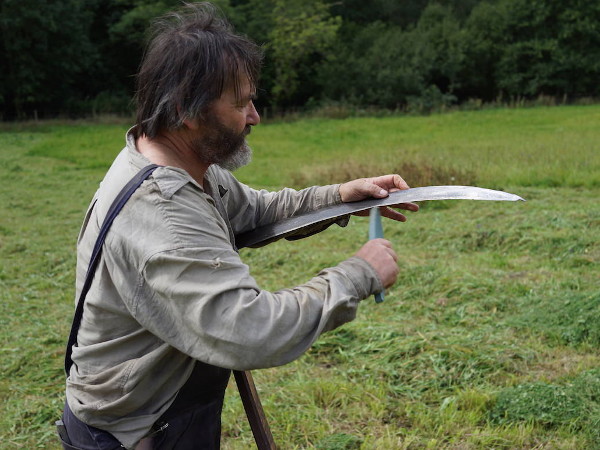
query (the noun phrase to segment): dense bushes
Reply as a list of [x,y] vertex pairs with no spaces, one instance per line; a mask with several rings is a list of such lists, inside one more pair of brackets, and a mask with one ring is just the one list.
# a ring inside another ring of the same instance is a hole
[[[341,104],[362,108],[368,107],[423,111],[468,102],[514,101],[542,96],[569,100],[600,95],[600,3],[581,0],[566,3],[558,0],[447,0],[375,1],[344,0],[215,0],[238,29],[266,47],[266,63],[263,77],[260,107],[291,109],[306,106]],[[0,60],[3,66],[0,72],[0,114],[6,119],[63,114],[81,115],[112,109],[116,112],[125,112],[128,105],[122,100],[132,95],[132,80],[141,56],[145,29],[152,18],[179,4],[179,0],[89,0],[83,4],[74,0],[47,1],[5,0],[0,7]]]

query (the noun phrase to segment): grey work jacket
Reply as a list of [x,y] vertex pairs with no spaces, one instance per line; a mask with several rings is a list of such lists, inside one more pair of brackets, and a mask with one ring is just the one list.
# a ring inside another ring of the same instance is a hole
[[[93,284],[87,296],[77,344],[73,349],[73,364],[67,382],[66,393],[69,406],[75,415],[87,424],[109,431],[128,448],[134,447],[171,403],[189,376],[196,360],[224,368],[244,370],[279,366],[298,358],[321,334],[353,319],[360,300],[382,290],[382,285],[372,267],[363,259],[352,257],[331,268],[326,269],[302,286],[271,292],[261,289],[236,251],[234,239],[235,235],[292,215],[340,202],[339,186],[314,187],[299,191],[284,189],[276,193],[254,190],[237,181],[231,173],[213,165],[205,174],[206,191],[183,170],[172,167],[161,167],[136,191],[115,220],[106,240]],[[138,152],[131,131],[127,136],[127,146],[118,156],[104,178],[86,215],[78,241],[76,289],[78,298],[95,240],[107,210],[119,191],[139,170],[150,162]]]

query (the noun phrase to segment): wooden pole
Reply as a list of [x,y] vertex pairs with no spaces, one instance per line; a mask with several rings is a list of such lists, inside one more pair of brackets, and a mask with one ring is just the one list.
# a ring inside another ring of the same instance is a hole
[[254,383],[250,371],[240,371],[234,370],[233,372],[246,414],[255,439],[258,450],[276,450],[277,447],[275,443]]

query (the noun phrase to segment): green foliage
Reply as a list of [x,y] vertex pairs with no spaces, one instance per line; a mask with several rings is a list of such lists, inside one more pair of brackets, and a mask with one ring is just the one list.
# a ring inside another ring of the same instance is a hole
[[[213,0],[242,34],[246,34],[265,48],[266,55],[258,108],[265,111],[344,105],[353,111],[370,108],[426,114],[459,105],[480,109],[486,103],[522,104],[525,100],[560,103],[600,97],[600,4],[594,1],[522,0],[375,0],[367,2],[356,0]],[[182,4],[179,0],[106,0],[39,2],[28,0],[4,0],[0,5],[0,62],[0,116],[7,119],[68,115],[78,116],[108,112],[128,114],[131,108],[121,100],[133,97],[133,77],[141,60],[147,27],[152,19]]]
[[319,80],[325,97],[332,99],[342,99],[358,105],[373,105],[392,109],[407,103],[407,96],[417,96],[423,84],[422,75],[415,66],[408,63],[416,48],[409,39],[403,39],[404,33],[399,29],[379,23],[375,23],[356,30],[356,35],[352,43],[339,43],[335,50],[319,68]]
[[457,73],[462,64],[463,56],[460,37],[460,24],[451,10],[433,2],[423,12],[414,31],[416,44],[415,55],[419,60],[413,60],[413,64],[417,64],[418,71],[424,75],[428,85],[433,85],[439,88],[441,92],[452,94],[455,87]]
[[275,62],[275,78],[273,88],[273,94],[277,103],[282,104],[294,98],[299,86],[299,74],[303,67],[307,66],[308,61],[326,53],[334,39],[340,24],[339,17],[329,17],[328,6],[319,0],[275,0],[273,12],[274,27],[271,32],[269,49]]
[[465,52],[468,57],[463,68],[465,81],[462,93],[491,100],[496,96],[515,97],[533,97],[543,95],[565,96],[598,95],[597,84],[593,81],[599,70],[599,32],[600,6],[595,2],[578,2],[566,8],[564,3],[551,0],[536,2],[526,2],[518,0],[503,0],[493,3],[483,2],[476,6],[467,21],[465,29]]
[[171,9],[179,5],[179,2],[171,0],[146,1],[136,0],[130,0],[128,9],[120,16],[118,21],[112,24],[108,31],[111,42],[123,45],[132,45],[141,48],[147,40],[147,30],[150,23],[153,19],[162,15]]
[[[148,28],[152,20],[181,5],[181,0],[114,0],[105,2],[96,10],[96,23],[100,22],[97,32],[101,35],[96,37],[96,43],[101,50],[102,61],[98,68],[99,73],[103,75],[105,81],[97,88],[103,101],[109,95],[116,101],[116,108],[111,112],[122,112],[119,107],[118,97],[132,97],[134,82],[133,76],[137,71],[142,57],[143,49],[148,38],[147,34]],[[97,96],[94,106],[94,112],[98,111],[97,105],[100,101]],[[118,96],[115,100],[115,92]]]
[[82,82],[97,55],[96,49],[91,43],[89,37],[92,16],[83,3],[75,0],[67,0],[59,2],[43,2],[28,0],[4,0],[0,5],[0,58],[2,65],[0,72],[0,108],[4,111],[0,115],[6,118],[25,118],[32,110],[40,110],[41,114],[44,108],[58,109],[65,107],[65,99],[77,100],[87,93]]
[[[523,2],[516,0],[506,0],[508,19],[501,47],[501,55],[497,68],[498,87],[511,96],[533,96],[542,94],[559,95],[573,95],[586,91],[592,95],[597,95],[598,91],[594,79],[598,77],[600,50],[600,5],[596,2],[578,2],[575,8],[565,8],[563,3],[553,0],[541,2]],[[585,47],[586,52],[580,51]]]
[[[576,6],[575,12],[561,4],[550,2],[524,2],[520,0],[502,0],[494,3],[480,2],[461,17],[456,6],[443,6],[438,3],[430,3],[422,11],[412,27],[405,29],[382,21],[356,27],[345,23],[343,27],[344,34],[331,58],[320,65],[320,81],[324,97],[362,105],[375,105],[386,108],[404,109],[421,113],[447,107],[474,97],[488,101],[523,97],[534,98],[541,95],[566,96],[597,95],[598,91],[591,81],[590,75],[599,73],[597,49],[598,26],[579,16],[586,11],[588,17],[598,17],[598,7],[594,2]],[[574,35],[579,36],[583,44],[576,48]],[[582,45],[591,48],[590,53],[582,54]],[[581,70],[582,77],[576,76],[575,65]]]
[[376,105],[380,107],[396,109],[401,108],[421,113],[449,106],[457,99],[452,95],[457,83],[457,74],[463,60],[458,21],[449,9],[433,3],[424,10],[415,28],[407,31],[381,22],[376,22],[355,30],[355,36],[349,41],[341,41],[333,54],[320,68],[320,79],[324,94],[328,98],[343,99],[363,105]]

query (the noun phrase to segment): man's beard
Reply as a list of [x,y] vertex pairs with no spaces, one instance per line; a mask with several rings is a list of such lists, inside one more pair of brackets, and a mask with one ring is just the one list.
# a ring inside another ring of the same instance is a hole
[[242,133],[237,133],[224,125],[216,119],[209,116],[203,123],[205,129],[209,131],[203,136],[198,138],[193,141],[194,149],[199,158],[204,162],[210,164],[216,164],[229,171],[233,171],[248,164],[252,158],[252,151],[246,141],[246,137],[250,132],[250,126],[246,126]]

